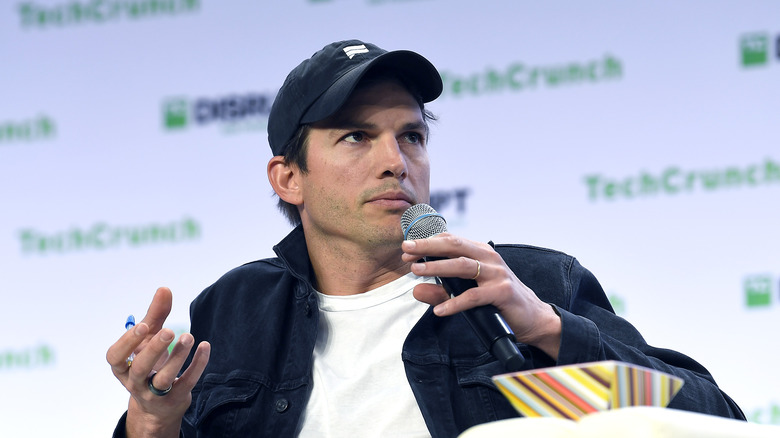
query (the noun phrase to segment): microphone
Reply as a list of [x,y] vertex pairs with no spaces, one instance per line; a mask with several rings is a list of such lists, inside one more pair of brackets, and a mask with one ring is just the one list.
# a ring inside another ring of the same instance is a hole
[[[519,371],[525,362],[523,355],[516,346],[513,332],[494,306],[487,305],[474,308],[461,312],[486,348],[502,363],[508,372]],[[404,234],[404,239],[424,239],[447,231],[446,220],[431,207],[426,204],[416,204],[407,209],[403,214],[401,220],[401,227]],[[438,279],[448,294],[456,296],[471,288],[477,287],[476,281],[458,278],[443,277]],[[444,258],[425,256],[425,261],[441,260]]]

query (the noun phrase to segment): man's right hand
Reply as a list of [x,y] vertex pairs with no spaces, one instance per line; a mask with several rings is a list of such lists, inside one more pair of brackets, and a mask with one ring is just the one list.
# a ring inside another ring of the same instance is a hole
[[[106,356],[114,374],[130,393],[126,427],[127,437],[178,437],[182,419],[192,400],[191,392],[204,370],[210,356],[210,344],[204,341],[199,344],[188,368],[177,378],[178,374],[194,343],[194,337],[188,333],[183,334],[169,355],[168,348],[175,335],[172,330],[162,327],[172,308],[172,292],[164,287],[158,289],[143,320],[133,328],[129,330],[110,347]],[[153,375],[153,387],[161,391],[171,387],[170,391],[164,395],[156,395],[149,389],[149,379]],[[127,360],[132,353],[136,353],[130,367]]]

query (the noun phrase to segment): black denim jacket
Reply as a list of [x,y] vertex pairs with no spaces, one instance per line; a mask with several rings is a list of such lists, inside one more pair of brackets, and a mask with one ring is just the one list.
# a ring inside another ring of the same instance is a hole
[[[299,226],[274,248],[279,257],[249,263],[230,271],[196,298],[191,306],[192,333],[197,341],[208,340],[212,346],[210,361],[201,379],[193,391],[193,401],[185,416],[182,431],[185,437],[294,437],[297,433],[312,385],[312,354],[316,340],[319,314],[303,232]],[[707,370],[690,358],[678,352],[649,346],[634,327],[616,315],[597,280],[572,257],[556,251],[523,245],[495,245],[496,249],[516,275],[544,301],[551,304],[562,319],[563,332],[559,358],[555,361],[536,348],[518,344],[526,359],[526,369],[607,360],[618,360],[656,369],[682,377],[686,383],[668,407],[744,419],[738,406],[718,388]],[[429,309],[412,330],[404,343],[402,357],[409,382],[432,437],[454,437],[471,426],[519,415],[492,384],[491,376],[505,372],[500,364],[487,352],[465,320],[459,315],[437,318]]]

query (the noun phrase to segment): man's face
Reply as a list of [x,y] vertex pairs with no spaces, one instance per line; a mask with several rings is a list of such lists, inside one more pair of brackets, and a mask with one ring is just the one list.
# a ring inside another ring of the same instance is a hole
[[381,81],[358,89],[335,115],[313,125],[308,138],[307,164],[308,173],[300,175],[303,203],[300,209],[301,219],[307,233],[307,239],[320,237],[336,244],[333,239],[342,239],[368,247],[387,245],[398,246],[401,240],[400,217],[407,208],[416,203],[428,201],[430,172],[427,148],[427,129],[419,105],[404,87],[393,81]]

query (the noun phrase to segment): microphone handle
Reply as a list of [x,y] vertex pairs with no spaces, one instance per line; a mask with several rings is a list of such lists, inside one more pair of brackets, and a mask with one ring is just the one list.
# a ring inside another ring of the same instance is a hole
[[[486,348],[503,364],[508,373],[521,370],[525,361],[515,342],[516,339],[513,332],[495,307],[491,305],[472,308],[461,312]],[[478,286],[476,280],[448,277],[441,277],[439,280],[446,292],[453,296],[456,296],[467,290]],[[442,258],[425,257],[426,261],[440,260]]]

